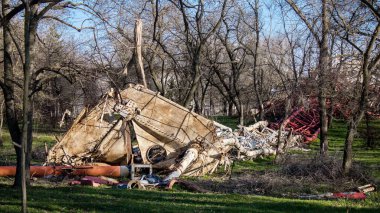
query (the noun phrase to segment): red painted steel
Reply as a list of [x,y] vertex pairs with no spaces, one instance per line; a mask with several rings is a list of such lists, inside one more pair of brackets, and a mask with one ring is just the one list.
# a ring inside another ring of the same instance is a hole
[[[304,138],[304,143],[308,143],[316,139],[319,133],[319,114],[317,110],[315,109],[310,109],[306,110],[303,106],[299,108],[294,110],[289,117],[285,120],[283,126],[284,124],[285,129],[289,131],[292,129],[293,133],[302,135]],[[278,129],[282,121],[272,124],[272,127]]]

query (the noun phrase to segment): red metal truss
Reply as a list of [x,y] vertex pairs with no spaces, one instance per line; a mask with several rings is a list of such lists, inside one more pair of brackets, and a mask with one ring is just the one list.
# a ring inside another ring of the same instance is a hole
[[[308,143],[316,139],[319,133],[319,127],[320,122],[319,117],[319,113],[317,109],[307,109],[307,111],[304,107],[300,107],[302,108],[295,109],[291,114],[284,122],[284,126],[286,130],[291,130],[294,132],[293,133],[302,135],[304,138],[304,143]],[[282,121],[271,126],[278,128]]]

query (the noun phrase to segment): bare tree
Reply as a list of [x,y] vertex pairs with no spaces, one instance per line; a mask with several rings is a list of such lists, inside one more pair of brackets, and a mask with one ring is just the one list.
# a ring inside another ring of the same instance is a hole
[[[363,0],[362,3],[367,7],[363,10],[362,5],[351,2],[351,5],[349,13],[345,13],[344,7],[339,7],[339,5],[335,4],[335,13],[336,17],[334,19],[342,30],[341,31],[340,37],[353,47],[356,52],[351,55],[359,55],[361,83],[359,87],[353,87],[357,92],[353,91],[354,94],[357,94],[355,98],[356,105],[348,121],[347,133],[345,143],[343,160],[343,164],[342,166],[345,174],[349,173],[352,166],[352,146],[357,129],[358,126],[365,114],[367,109],[369,90],[370,79],[373,71],[380,60],[380,51],[375,49],[376,45],[380,44],[379,37],[380,39],[380,22],[379,9],[375,9],[380,6],[370,2]],[[361,26],[374,26],[367,29]],[[368,10],[373,14],[368,16]],[[346,18],[343,14],[349,14]],[[361,44],[361,41],[365,41],[365,44]],[[362,18],[367,16],[369,18]],[[366,24],[371,23],[370,25]]]
[[289,5],[291,6],[294,11],[304,23],[310,31],[314,37],[317,42],[319,50],[318,79],[318,85],[319,89],[318,96],[320,112],[320,155],[326,155],[328,150],[328,118],[327,113],[326,98],[327,94],[326,91],[327,83],[326,77],[329,72],[330,56],[328,44],[328,38],[330,31],[330,12],[328,6],[328,0],[321,0],[321,11],[320,15],[321,31],[317,32],[315,26],[314,28],[314,23],[311,23],[304,13],[297,5],[293,0],[286,0]]
[[[231,21],[223,20],[223,31],[222,29],[218,31],[217,35],[224,49],[228,62],[229,68],[230,72],[224,75],[221,73],[221,69],[218,68],[213,70],[218,78],[225,92],[221,94],[226,93],[225,97],[236,107],[237,114],[241,116],[243,112],[241,112],[242,102],[240,96],[240,91],[242,88],[243,83],[240,79],[242,73],[245,67],[246,53],[245,49],[240,45],[235,43],[234,38],[236,37],[242,17],[234,17],[232,16],[227,18]],[[229,107],[229,113],[233,112],[232,111],[232,107]],[[220,88],[216,85],[221,92],[222,88]],[[236,14],[237,16],[242,15],[240,14]]]
[[192,4],[191,2],[187,2],[183,0],[179,0],[178,2],[171,1],[177,7],[181,14],[184,28],[182,30],[184,37],[184,41],[186,45],[187,51],[191,61],[191,69],[193,74],[191,86],[185,97],[182,102],[184,106],[189,106],[194,97],[195,92],[198,88],[202,74],[201,65],[201,55],[204,46],[207,41],[210,37],[219,27],[226,12],[227,0],[223,0],[219,17],[214,24],[207,23],[211,19],[205,15],[205,9],[206,6],[204,0],[198,0],[196,4]]
[[[15,6],[11,7],[11,1],[5,0],[2,3],[2,13],[1,22],[3,29],[4,41],[3,39],[4,49],[4,75],[0,83],[5,99],[5,113],[10,134],[16,151],[17,161],[17,167],[14,185],[22,188],[22,208],[23,212],[27,212],[26,199],[26,186],[29,185],[30,177],[30,167],[32,144],[33,120],[33,108],[34,94],[42,89],[42,85],[48,83],[52,76],[42,75],[46,72],[60,73],[60,71],[52,68],[46,67],[36,69],[36,64],[35,60],[36,54],[36,43],[38,25],[41,20],[46,19],[53,19],[63,23],[67,23],[58,18],[45,15],[52,9],[64,9],[68,4],[64,4],[58,5],[64,1],[58,0],[50,0],[38,1],[38,0],[15,2]],[[13,30],[11,19],[24,10],[24,21],[23,38],[19,39]],[[22,89],[22,122],[17,114],[15,97],[16,93],[15,87]],[[19,79],[15,74],[15,70],[19,68],[15,62],[21,61],[23,74],[21,79],[24,83],[19,83]],[[16,47],[18,58],[11,58],[12,46]],[[18,123],[22,123],[22,129],[19,128]],[[41,6],[41,3],[46,3]]]
[[[5,102],[5,116],[7,121],[7,125],[13,142],[16,153],[17,159],[17,174],[21,174],[21,148],[20,150],[21,142],[21,131],[18,125],[18,118],[16,110],[15,95],[15,79],[14,75],[13,64],[11,56],[12,50],[12,39],[10,29],[10,18],[6,19],[13,10],[11,9],[10,0],[2,0],[2,17],[3,35],[4,57],[3,64],[4,72],[3,81],[0,81],[1,86],[3,91]],[[15,179],[14,186],[21,186],[21,175],[17,175]]]
[[[253,71],[254,89],[258,103],[260,112],[259,117],[260,121],[264,119],[264,109],[263,102],[259,87],[259,75],[260,77],[259,71],[263,72],[261,71],[263,70],[259,70],[258,65],[258,54],[260,42],[260,37],[259,16],[259,0],[255,0],[255,2],[254,7],[250,2],[249,4],[253,10],[255,15],[254,22],[254,28],[256,36],[255,44],[255,48],[253,52],[254,62],[253,67]],[[261,76],[263,75],[261,72]]]

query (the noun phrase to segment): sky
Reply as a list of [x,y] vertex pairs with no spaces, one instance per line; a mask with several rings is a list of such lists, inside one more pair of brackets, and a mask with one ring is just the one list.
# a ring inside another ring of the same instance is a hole
[[[267,36],[271,35],[275,35],[279,33],[283,33],[283,27],[282,23],[281,14],[278,7],[275,7],[272,0],[265,0],[260,2],[260,15],[262,26],[262,31],[263,35]],[[94,27],[94,22],[88,19],[91,16],[82,10],[77,10],[72,9],[69,11],[69,15],[66,19],[67,22],[79,28],[84,27]],[[63,38],[71,40],[71,39],[78,40],[89,41],[93,40],[93,34],[92,30],[86,29],[80,32],[76,30],[69,27],[64,27],[65,34],[61,34]]]

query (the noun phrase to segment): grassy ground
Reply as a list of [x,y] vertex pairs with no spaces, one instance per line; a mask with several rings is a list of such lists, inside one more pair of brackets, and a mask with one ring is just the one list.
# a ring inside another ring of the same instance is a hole
[[[380,193],[372,193],[366,201],[353,201],[341,200],[333,201],[311,200],[303,200],[250,195],[228,194],[201,194],[178,191],[152,190],[150,191],[113,189],[108,187],[95,188],[85,187],[70,187],[60,184],[60,185],[40,183],[36,183],[28,190],[29,212],[148,212],[264,212],[345,212],[349,210],[353,212],[380,212]],[[0,178],[0,212],[20,212],[20,192],[16,189],[11,188],[12,179],[7,178]],[[374,176],[379,178],[380,148],[366,149],[362,138],[357,138],[354,146],[355,160],[367,166],[372,171]],[[336,121],[329,133],[330,145],[330,155],[341,155],[346,127],[344,121]],[[233,172],[242,173],[248,170],[265,170],[277,167],[272,164],[272,159],[262,159],[255,161],[238,162],[234,165]],[[4,146],[0,148],[0,165],[11,165],[15,163],[14,151],[9,138],[9,134],[3,134]],[[41,133],[35,135],[34,150],[43,151],[45,142],[50,148],[54,143],[54,135]],[[237,123],[236,119],[220,118],[214,119],[231,127],[235,127]],[[310,154],[315,154],[318,149],[318,143],[314,143],[311,147],[314,151]],[[380,120],[372,123],[380,129]],[[33,163],[41,163],[41,159],[36,159]]]
[[[0,147],[0,166],[13,165],[15,165],[16,161],[15,151],[14,150],[9,133],[8,132],[4,132],[2,137],[4,142],[2,147]],[[44,155],[45,149],[45,142],[48,147],[52,147],[55,143],[55,136],[59,134],[45,133],[35,133],[33,137],[33,152],[40,155]],[[41,156],[37,157],[37,156],[32,159],[32,164],[39,164],[43,163],[43,157],[45,156]]]
[[[359,134],[357,134],[353,146],[353,157],[354,161],[368,167],[374,178],[380,181],[380,138],[374,138],[377,147],[371,149],[371,148],[366,147],[366,142],[363,137],[365,133],[364,126],[363,122],[358,129]],[[333,122],[333,128],[330,129],[328,134],[329,142],[329,155],[336,155],[339,157],[343,156],[345,133],[346,134],[347,127],[345,122],[341,120],[338,120]],[[371,125],[375,130],[380,133],[380,120],[371,121]],[[311,148],[316,152],[318,152],[319,146],[319,142],[317,138],[317,141],[311,144]]]
[[218,116],[213,116],[208,119],[210,119],[222,124],[233,129],[236,129],[237,127],[239,118],[235,117]]
[[[342,200],[338,201],[324,201],[302,200],[246,195],[201,194],[182,192],[156,191],[124,190],[105,188],[73,187],[64,187],[36,186],[29,189],[29,211],[32,212],[323,212],[345,212],[350,209],[353,212],[375,212],[379,206],[375,201],[369,200],[365,202],[355,202]],[[0,185],[0,193],[2,197],[0,204],[0,212],[19,212],[19,191],[9,188],[9,186]]]

